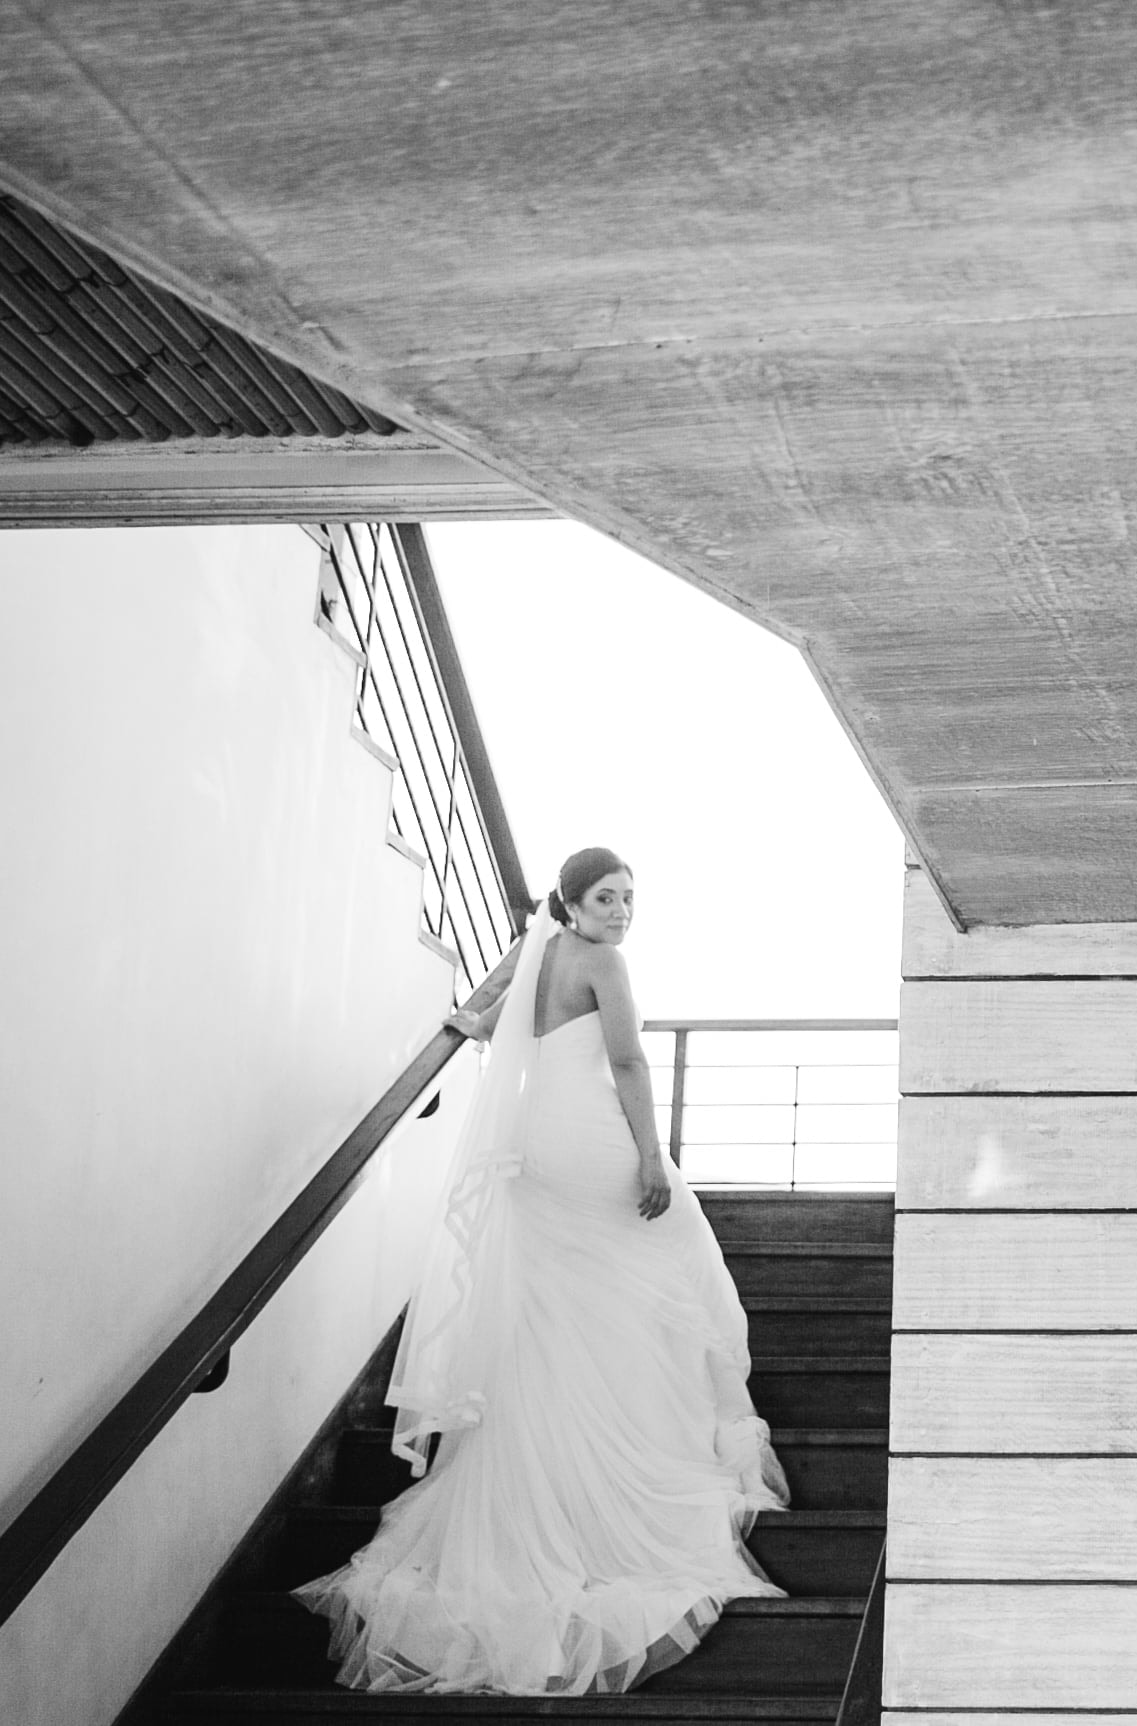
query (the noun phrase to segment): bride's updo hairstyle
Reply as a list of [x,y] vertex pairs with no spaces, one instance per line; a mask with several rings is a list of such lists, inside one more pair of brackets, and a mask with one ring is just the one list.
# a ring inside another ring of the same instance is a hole
[[607,848],[593,847],[579,851],[568,858],[561,868],[556,886],[548,896],[549,910],[554,920],[567,927],[570,923],[569,905],[579,903],[585,893],[606,875],[620,871],[633,875],[629,865],[615,853]]

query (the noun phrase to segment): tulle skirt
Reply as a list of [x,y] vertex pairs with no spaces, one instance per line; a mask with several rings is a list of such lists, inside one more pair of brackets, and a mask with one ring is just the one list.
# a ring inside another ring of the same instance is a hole
[[672,1207],[661,1219],[646,1223],[636,1213],[638,1157],[605,1062],[595,1014],[544,1038],[522,1173],[501,1183],[479,1251],[471,1317],[485,1355],[485,1402],[480,1422],[441,1436],[430,1473],[386,1507],[376,1537],[341,1570],[294,1591],[305,1604],[329,1617],[340,1683],[364,1690],[579,1694],[626,1690],[693,1650],[730,1597],[779,1594],[743,1544],[757,1513],[789,1501],[784,1476],[747,1394],[747,1322],[717,1244],[693,1194],[674,1170]]

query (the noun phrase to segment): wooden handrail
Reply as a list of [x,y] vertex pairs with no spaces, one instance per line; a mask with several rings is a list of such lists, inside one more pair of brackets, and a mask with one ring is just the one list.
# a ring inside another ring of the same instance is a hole
[[884,1602],[885,1594],[885,1547],[882,1546],[851,1663],[835,1726],[880,1726],[882,1710]]
[[[440,1029],[189,1323],[68,1458],[0,1537],[0,1624],[10,1616],[57,1555],[257,1315],[322,1234],[366,1176],[369,1163],[392,1130],[438,1077],[463,1040],[455,1031]],[[473,1010],[484,1011],[504,988],[517,961],[516,944],[468,1000]]]

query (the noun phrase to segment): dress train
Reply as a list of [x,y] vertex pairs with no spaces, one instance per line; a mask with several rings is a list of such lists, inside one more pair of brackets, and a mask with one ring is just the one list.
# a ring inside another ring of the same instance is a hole
[[758,1512],[788,1503],[784,1475],[747,1393],[748,1324],[715,1238],[683,1176],[668,1163],[672,1206],[652,1223],[638,1216],[638,1156],[608,1068],[598,1014],[590,1013],[541,1038],[525,1114],[521,1171],[496,1183],[472,1267],[465,1326],[480,1348],[480,1418],[441,1435],[430,1472],[386,1507],[375,1538],[339,1571],[294,1590],[300,1601],[330,1618],[339,1682],[361,1690],[578,1694],[627,1690],[692,1651],[731,1597],[780,1594],[743,1545]]

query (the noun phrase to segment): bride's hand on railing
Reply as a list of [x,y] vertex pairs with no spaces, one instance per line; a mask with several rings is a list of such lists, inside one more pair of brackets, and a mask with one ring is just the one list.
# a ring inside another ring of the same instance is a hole
[[445,1027],[456,1031],[462,1036],[478,1041],[485,1041],[485,1034],[481,1027],[481,1016],[469,1009],[459,1009],[442,1022]]
[[640,1216],[647,1220],[658,1218],[667,1210],[671,1202],[671,1190],[663,1166],[661,1153],[657,1152],[650,1156],[641,1158],[640,1174],[641,1198],[638,1207]]

